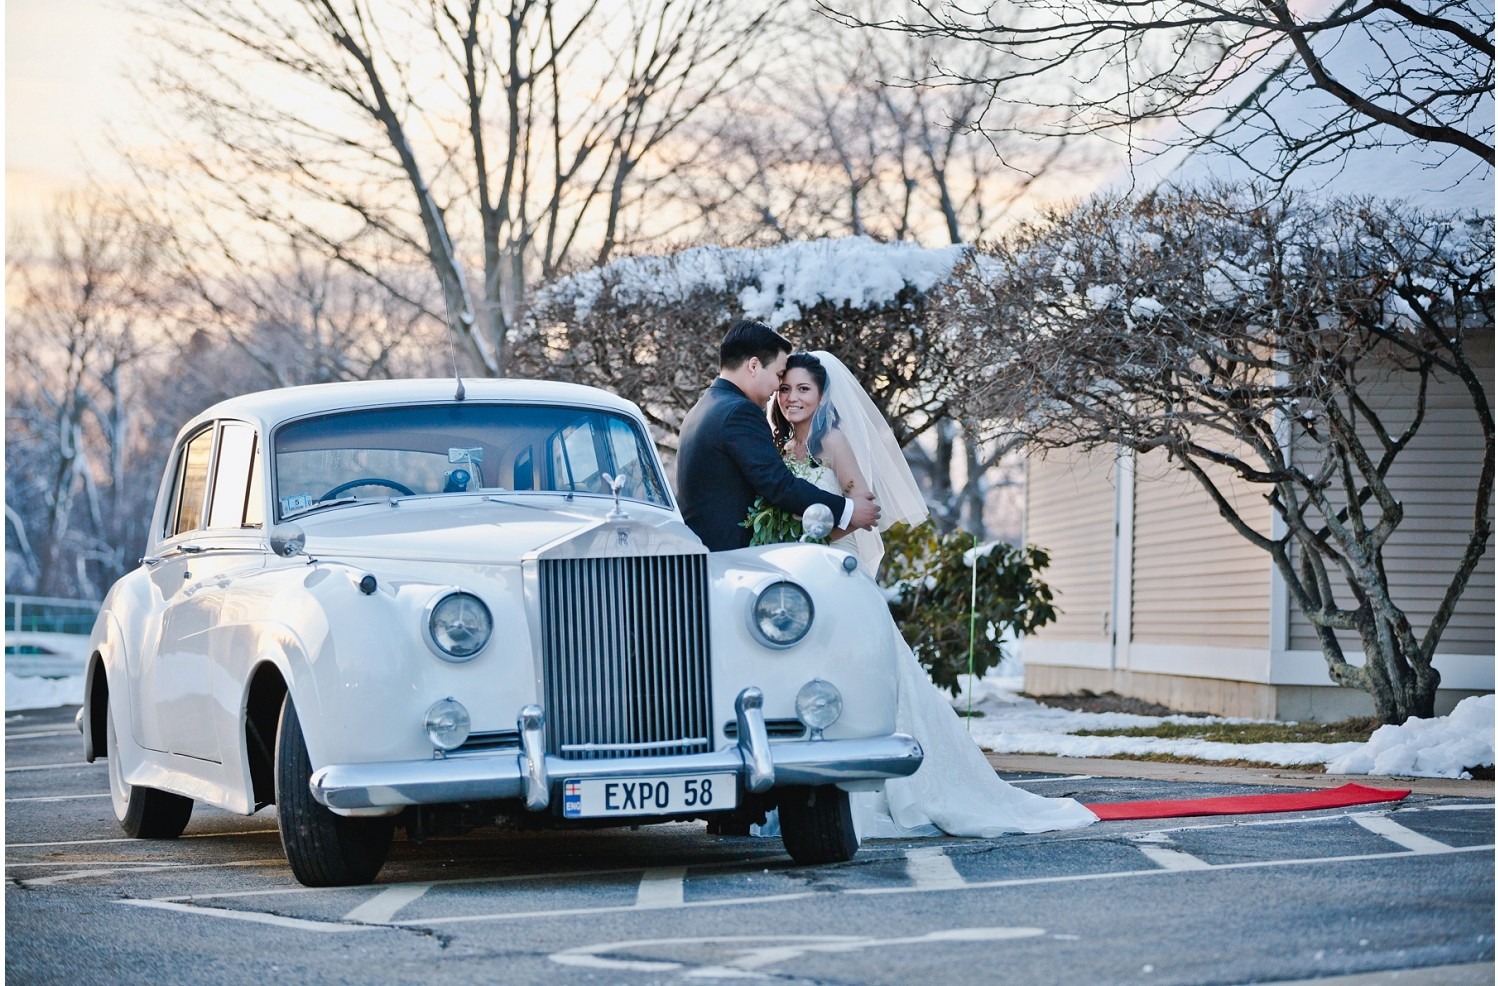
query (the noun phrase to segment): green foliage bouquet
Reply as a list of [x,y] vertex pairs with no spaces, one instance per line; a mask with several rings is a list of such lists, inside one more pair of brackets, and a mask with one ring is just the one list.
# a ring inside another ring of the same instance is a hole
[[[1002,641],[1006,634],[1028,633],[1055,620],[1052,591],[1038,576],[1049,563],[1048,553],[1037,547],[1018,548],[1000,543],[974,547],[972,536],[959,531],[939,536],[930,522],[914,527],[896,525],[884,534],[886,551],[881,578],[890,596],[890,610],[902,634],[936,685],[947,688],[955,697],[960,691],[960,678],[970,670],[980,677],[1005,657]],[[974,606],[974,565],[976,565],[976,602]]]
[[[803,531],[801,520],[787,511],[771,504],[763,497],[757,497],[740,525],[752,531],[750,546],[755,546],[800,541]],[[811,480],[818,467],[809,462],[787,458],[786,463],[788,469],[799,478]],[[814,543],[826,544],[828,539],[809,539]]]

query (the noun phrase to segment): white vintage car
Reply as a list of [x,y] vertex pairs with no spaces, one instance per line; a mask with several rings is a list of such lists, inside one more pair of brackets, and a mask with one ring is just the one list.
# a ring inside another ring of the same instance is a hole
[[163,479],[142,564],[111,588],[92,635],[80,727],[88,760],[107,756],[115,815],[131,837],[176,838],[197,801],[246,815],[275,803],[285,853],[297,879],[310,886],[370,882],[384,863],[397,826],[416,836],[494,822],[580,827],[702,819],[734,832],[778,806],[786,850],[801,863],[848,859],[857,849],[846,793],[914,772],[923,758],[917,741],[895,730],[894,628],[879,589],[838,549],[803,542],[711,554],[683,523],[637,407],[594,388],[530,381],[408,380],[307,386],[248,395],[212,406],[181,430]]

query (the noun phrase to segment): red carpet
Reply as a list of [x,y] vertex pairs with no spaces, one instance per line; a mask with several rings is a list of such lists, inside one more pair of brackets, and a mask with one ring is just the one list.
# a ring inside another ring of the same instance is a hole
[[1284,793],[1209,798],[1189,800],[1124,802],[1085,805],[1102,820],[1149,819],[1206,815],[1249,814],[1313,810],[1401,800],[1409,794],[1409,790],[1388,790],[1365,787],[1355,784],[1346,784],[1335,788]]

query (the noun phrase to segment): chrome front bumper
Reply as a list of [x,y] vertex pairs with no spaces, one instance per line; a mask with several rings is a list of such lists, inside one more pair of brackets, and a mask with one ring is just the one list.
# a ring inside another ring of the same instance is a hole
[[575,761],[548,755],[543,750],[542,709],[531,704],[520,711],[521,752],[466,756],[430,760],[328,765],[316,771],[310,779],[311,794],[322,804],[337,811],[522,798],[529,810],[545,811],[551,802],[553,780],[620,777],[643,778],[691,773],[734,772],[749,792],[764,792],[776,786],[815,785],[910,776],[918,769],[924,756],[918,741],[901,733],[860,739],[769,742],[762,711],[763,693],[753,687],[742,690],[735,702],[738,730],[738,745],[705,754]]

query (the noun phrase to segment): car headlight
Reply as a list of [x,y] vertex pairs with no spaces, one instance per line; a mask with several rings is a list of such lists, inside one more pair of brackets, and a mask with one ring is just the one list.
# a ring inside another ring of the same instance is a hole
[[454,592],[442,597],[429,607],[427,614],[427,632],[429,642],[439,657],[452,662],[463,662],[471,659],[487,645],[493,630],[493,621],[487,606],[476,596],[463,592]]
[[814,613],[812,601],[806,589],[787,581],[780,581],[772,584],[760,592],[751,609],[751,627],[763,642],[776,647],[788,647],[800,641],[810,629]]
[[428,737],[435,747],[445,751],[454,749],[462,745],[470,735],[471,721],[470,715],[462,704],[451,698],[445,698],[433,704],[425,714],[424,724]]
[[805,684],[797,694],[795,705],[797,717],[812,730],[814,735],[837,722],[841,715],[843,706],[843,700],[839,690],[833,684],[821,679],[813,679]]

